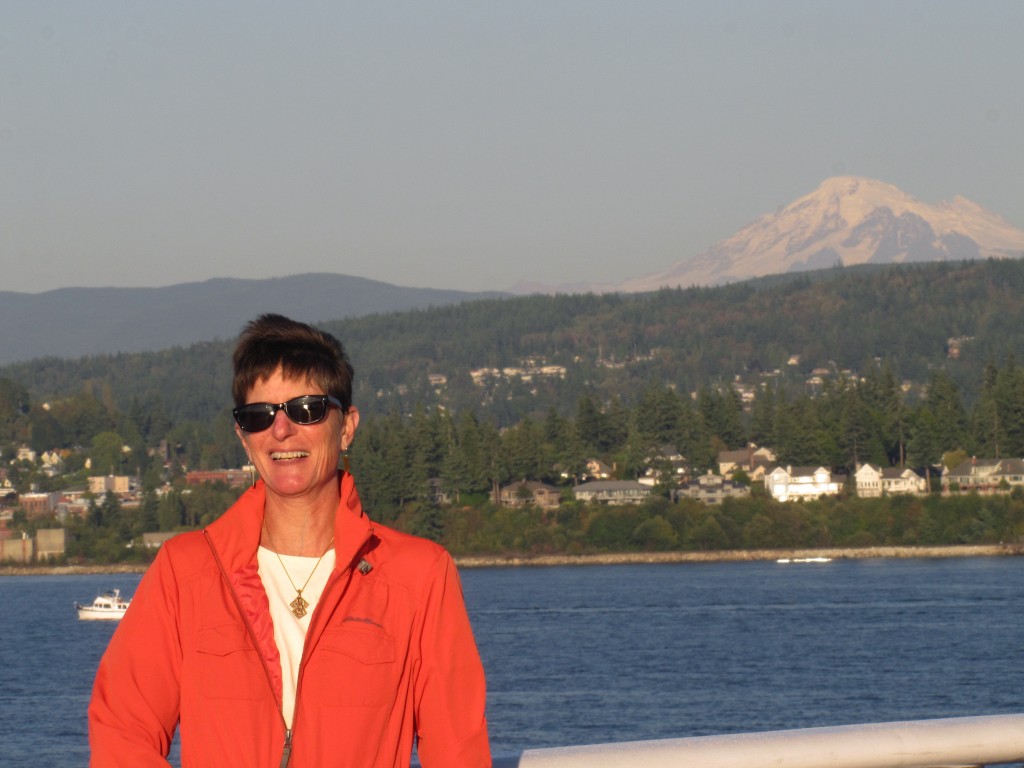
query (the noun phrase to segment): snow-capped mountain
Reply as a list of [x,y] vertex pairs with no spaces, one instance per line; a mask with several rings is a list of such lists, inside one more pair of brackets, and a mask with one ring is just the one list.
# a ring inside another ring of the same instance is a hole
[[845,176],[827,179],[818,189],[771,214],[764,215],[729,238],[690,260],[683,260],[661,272],[628,280],[613,289],[628,292],[650,291],[663,287],[725,284],[765,275],[846,265],[1024,256],[1024,233],[997,215],[958,195],[952,202],[923,203],[890,184],[866,178]]

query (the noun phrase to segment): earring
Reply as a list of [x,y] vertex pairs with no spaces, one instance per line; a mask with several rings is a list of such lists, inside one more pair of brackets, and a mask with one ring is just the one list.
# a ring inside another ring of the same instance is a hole
[[344,472],[350,474],[349,453],[351,445],[351,440],[343,440],[340,453],[342,465]]

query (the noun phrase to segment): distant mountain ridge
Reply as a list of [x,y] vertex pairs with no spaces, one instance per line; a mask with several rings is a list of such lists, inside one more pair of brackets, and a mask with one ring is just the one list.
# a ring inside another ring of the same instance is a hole
[[335,274],[305,274],[264,280],[221,278],[156,288],[66,288],[35,294],[0,291],[0,364],[50,356],[72,358],[97,354],[150,351],[236,336],[245,322],[263,312],[279,312],[310,323],[364,316],[379,312],[403,311],[508,295],[497,292],[471,293],[451,290],[408,288],[351,276]]
[[832,267],[836,265],[881,264],[1024,256],[1024,233],[999,216],[962,197],[932,205],[920,201],[892,185],[872,179],[844,176],[827,179],[814,192],[760,218],[693,259],[680,261],[664,271],[623,282],[616,290],[631,292],[654,290],[666,286],[715,285],[772,274]]

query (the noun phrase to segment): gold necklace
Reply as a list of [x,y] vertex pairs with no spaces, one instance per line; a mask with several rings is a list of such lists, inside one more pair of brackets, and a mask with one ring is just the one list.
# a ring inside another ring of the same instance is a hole
[[[301,588],[297,588],[282,560],[275,548],[274,553],[280,564],[293,589],[296,589],[297,594],[295,599],[289,605],[294,616],[299,620],[306,615],[309,604],[302,596],[302,591],[305,589],[323,558],[331,548],[333,544],[334,539],[333,536],[324,552],[318,559],[306,580],[303,584]],[[269,540],[269,532],[267,532],[268,544],[272,544]]]

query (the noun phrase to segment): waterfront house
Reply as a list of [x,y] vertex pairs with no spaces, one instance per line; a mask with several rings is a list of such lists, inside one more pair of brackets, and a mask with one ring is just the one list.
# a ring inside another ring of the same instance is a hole
[[593,480],[574,487],[573,492],[575,499],[579,501],[595,501],[602,504],[615,505],[632,504],[639,503],[650,496],[652,488],[635,481],[603,480]]
[[980,459],[972,457],[953,468],[943,470],[941,481],[943,494],[952,492],[990,494],[1008,492],[1014,488],[1024,486],[1024,459]]
[[824,495],[838,495],[844,486],[843,477],[832,473],[824,467],[787,467],[778,467],[766,476],[764,481],[766,489],[772,497],[779,501],[791,501],[817,498]]
[[543,509],[549,509],[558,507],[561,499],[560,491],[553,486],[537,481],[524,480],[504,486],[499,490],[499,505],[506,507],[518,507],[530,504]]
[[720,504],[725,498],[738,498],[750,496],[750,488],[745,485],[723,477],[709,470],[706,474],[683,484],[673,495],[675,499],[686,498],[696,499],[707,504]]
[[855,474],[855,486],[857,496],[865,498],[878,497],[890,495],[924,495],[927,491],[927,481],[911,468],[883,467],[866,463],[859,466]]

